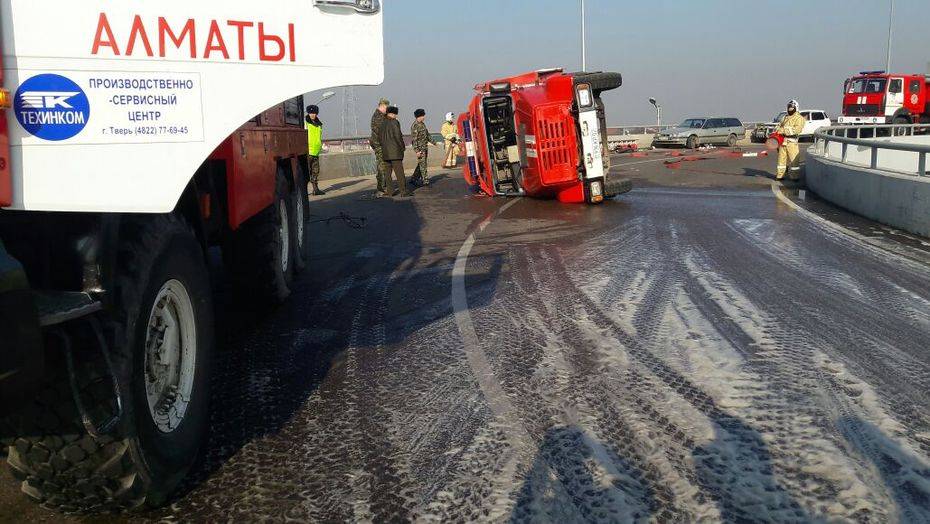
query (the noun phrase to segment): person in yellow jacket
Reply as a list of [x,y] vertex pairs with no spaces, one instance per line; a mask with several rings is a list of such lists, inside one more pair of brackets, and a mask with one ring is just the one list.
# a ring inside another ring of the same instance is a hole
[[322,134],[323,124],[318,117],[319,109],[317,105],[309,105],[306,109],[306,127],[308,138],[308,165],[309,181],[312,187],[312,195],[317,196],[323,195],[326,193],[319,188],[320,162],[319,156],[322,150]]
[[440,132],[444,139],[445,143],[445,156],[443,166],[445,168],[452,168],[456,167],[459,152],[457,128],[454,121],[455,117],[454,113],[450,112],[446,114],[445,121],[441,127]]
[[798,141],[806,123],[805,118],[798,112],[799,106],[797,100],[790,100],[787,105],[787,113],[773,132],[784,136],[784,141],[778,150],[778,159],[776,179],[781,181],[787,173],[790,180],[795,181],[800,180],[800,162]]

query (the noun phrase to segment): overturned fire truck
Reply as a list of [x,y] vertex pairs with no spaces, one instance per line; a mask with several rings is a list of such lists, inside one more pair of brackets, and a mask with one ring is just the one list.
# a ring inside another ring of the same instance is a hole
[[557,198],[560,202],[596,204],[630,190],[633,186],[629,180],[609,176],[610,164],[604,106],[600,93],[619,87],[623,81],[619,73],[604,72],[564,73],[562,69],[547,69],[475,85],[476,94],[470,102],[468,112],[459,116],[458,124],[460,137],[464,140],[467,159],[463,174],[471,187],[492,196],[529,196],[543,198]]

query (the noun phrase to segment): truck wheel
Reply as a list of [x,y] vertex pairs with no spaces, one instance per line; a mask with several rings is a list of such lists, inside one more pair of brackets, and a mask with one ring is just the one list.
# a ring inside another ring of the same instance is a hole
[[295,271],[301,271],[309,265],[310,254],[309,241],[309,230],[308,226],[309,214],[308,182],[305,176],[298,170],[295,187],[293,194],[293,220],[294,266]]
[[686,146],[687,148],[692,149],[697,149],[697,148],[699,144],[698,138],[696,135],[692,135],[687,139]]
[[732,148],[736,146],[738,141],[737,136],[734,134],[730,134],[727,139],[727,146]]
[[576,83],[586,83],[590,85],[596,96],[599,96],[601,92],[614,89],[622,85],[622,77],[620,73],[604,72],[596,72],[592,73],[581,73],[573,75]]
[[[902,116],[898,116],[893,118],[892,124],[898,126],[906,126],[910,124],[910,120]],[[894,136],[902,136],[907,133],[907,129],[904,127],[894,127]]]
[[631,180],[624,178],[615,179],[611,178],[606,181],[604,191],[605,199],[609,199],[628,192],[632,190],[633,185]]
[[292,211],[293,207],[293,198],[285,178],[279,174],[276,178],[274,198],[270,206],[243,224],[235,234],[232,240],[230,261],[232,278],[237,291],[250,300],[258,300],[270,303],[281,303],[289,296],[293,279],[294,252]]
[[[112,434],[94,438],[86,432],[72,396],[68,377],[60,361],[55,367],[57,379],[50,379],[30,410],[17,420],[17,441],[9,448],[8,461],[24,493],[47,507],[66,512],[118,511],[163,504],[189,470],[203,441],[208,423],[210,358],[213,344],[212,291],[201,248],[187,224],[176,216],[164,215],[126,219],[119,261],[110,326],[110,352],[123,403],[123,416]],[[83,343],[75,347],[75,378],[87,411],[113,413],[114,400],[106,367],[97,365],[87,355],[97,352]]]

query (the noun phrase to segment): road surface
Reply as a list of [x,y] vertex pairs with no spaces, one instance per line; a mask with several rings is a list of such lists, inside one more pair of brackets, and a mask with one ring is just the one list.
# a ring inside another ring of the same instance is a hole
[[[445,175],[409,200],[367,200],[368,181],[346,181],[314,205],[315,257],[287,306],[272,312],[256,312],[230,302],[223,307],[211,439],[203,461],[171,507],[138,517],[144,520],[455,521],[805,521],[836,518],[869,522],[922,522],[930,515],[930,267],[850,236],[775,196],[769,187],[774,161],[713,151],[680,161],[661,153],[618,159],[616,170],[636,180],[638,190],[598,207],[562,205],[548,201],[492,199],[468,195],[458,175]],[[49,516],[23,504],[22,515]]]

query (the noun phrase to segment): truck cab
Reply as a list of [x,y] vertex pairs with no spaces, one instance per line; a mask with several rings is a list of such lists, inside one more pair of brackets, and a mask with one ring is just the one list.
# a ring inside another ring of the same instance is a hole
[[910,74],[889,74],[882,71],[867,71],[846,80],[844,84],[843,107],[843,115],[837,120],[841,124],[903,124],[924,123],[930,121],[930,113],[928,91],[930,80],[926,75]]

